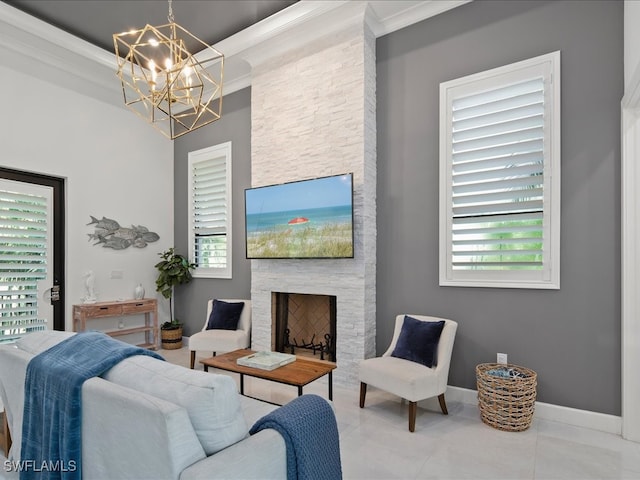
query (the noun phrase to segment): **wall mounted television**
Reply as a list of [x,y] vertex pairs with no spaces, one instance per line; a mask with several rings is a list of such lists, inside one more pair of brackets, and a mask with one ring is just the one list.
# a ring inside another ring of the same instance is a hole
[[353,173],[337,175],[267,186],[245,189],[245,211],[246,257],[249,259],[354,258],[353,209]]

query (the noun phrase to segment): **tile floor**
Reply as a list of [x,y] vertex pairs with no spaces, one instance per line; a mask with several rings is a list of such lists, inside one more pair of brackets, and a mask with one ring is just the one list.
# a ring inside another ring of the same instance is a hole
[[[334,401],[340,436],[343,473],[345,479],[610,479],[640,479],[640,443],[625,441],[619,436],[534,418],[531,428],[523,432],[503,432],[481,423],[477,407],[448,401],[449,416],[442,415],[436,401],[433,410],[418,409],[415,433],[408,432],[407,405],[388,393],[369,387],[364,410],[359,408],[359,389],[334,386]],[[294,398],[297,393],[295,388],[256,379],[245,378],[245,393],[280,404]],[[168,361],[188,366],[188,352],[181,350],[161,352]],[[316,393],[326,398],[327,392],[326,379],[321,379],[304,388],[304,393]]]
[[[442,415],[437,408],[437,401],[433,411],[419,408],[415,433],[409,433],[407,427],[407,405],[385,392],[369,388],[365,409],[358,408],[358,389],[334,386],[334,403],[339,427],[343,474],[345,479],[610,479],[640,479],[640,443],[625,441],[619,436],[534,418],[532,426],[526,432],[502,432],[485,425],[480,421],[477,407],[454,402],[448,402],[449,416]],[[281,404],[293,399],[297,393],[295,388],[257,379],[245,378],[245,393]],[[189,351],[185,348],[179,350],[161,350],[160,352],[168,361],[188,367]],[[321,379],[304,388],[305,393],[316,393],[326,398],[327,391],[326,379]],[[0,456],[0,464],[4,462],[4,457]],[[0,479],[4,472],[0,468]]]

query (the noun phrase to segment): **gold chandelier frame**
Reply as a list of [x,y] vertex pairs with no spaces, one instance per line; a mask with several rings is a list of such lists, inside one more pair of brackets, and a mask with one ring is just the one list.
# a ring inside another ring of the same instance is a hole
[[[117,75],[121,81],[125,105],[157,129],[168,138],[173,139],[220,119],[222,111],[222,91],[224,64],[224,55],[174,22],[171,5],[169,0],[169,24],[154,27],[147,24],[144,28],[113,35],[115,53],[117,61]],[[196,54],[190,54],[186,44],[203,48]]]

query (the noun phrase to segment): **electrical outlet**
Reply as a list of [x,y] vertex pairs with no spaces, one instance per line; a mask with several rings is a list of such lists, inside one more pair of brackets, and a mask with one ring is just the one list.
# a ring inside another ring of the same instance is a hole
[[497,363],[502,364],[507,364],[508,362],[506,353],[497,353]]

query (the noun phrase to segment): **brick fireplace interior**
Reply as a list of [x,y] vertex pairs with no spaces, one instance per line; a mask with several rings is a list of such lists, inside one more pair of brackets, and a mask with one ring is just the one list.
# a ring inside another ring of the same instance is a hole
[[276,292],[272,292],[272,350],[282,352],[308,356],[323,360],[336,362],[336,297],[332,295],[322,295]]

